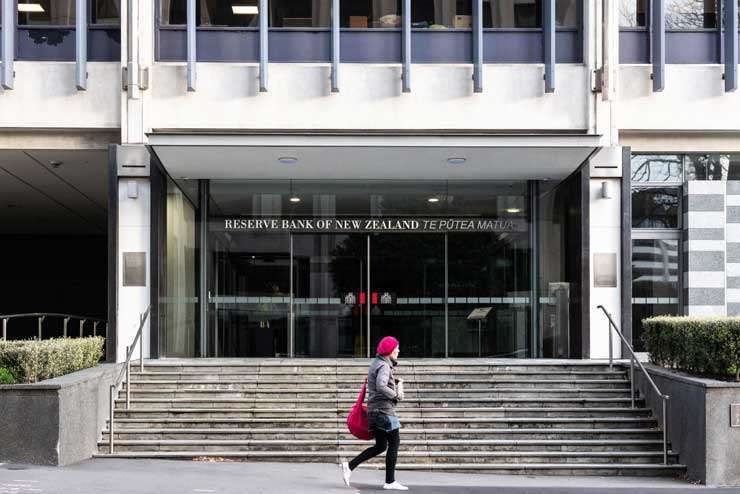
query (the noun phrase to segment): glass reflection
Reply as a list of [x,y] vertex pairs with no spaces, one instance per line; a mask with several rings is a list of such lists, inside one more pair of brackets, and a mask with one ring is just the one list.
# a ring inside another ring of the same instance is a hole
[[633,183],[642,182],[682,182],[683,155],[633,155],[631,159],[631,179]]
[[712,29],[717,27],[717,0],[665,0],[665,21],[666,29],[684,30],[701,29]]
[[676,188],[633,188],[632,193],[632,224],[633,228],[678,228],[679,203],[680,189]]
[[647,2],[650,0],[619,0],[619,17],[620,27],[631,28],[646,27],[647,19]]

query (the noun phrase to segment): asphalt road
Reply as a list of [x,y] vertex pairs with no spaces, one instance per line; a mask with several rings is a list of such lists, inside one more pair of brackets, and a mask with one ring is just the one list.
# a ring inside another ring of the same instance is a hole
[[[338,467],[334,464],[213,462],[200,462],[165,460],[133,460],[99,459],[61,468],[0,464],[0,494],[222,494],[267,493],[336,494],[382,492],[383,472],[374,470],[358,470],[353,475],[353,484],[351,488],[344,487]],[[670,494],[727,493],[740,494],[740,488],[708,488],[673,479],[648,479],[637,477],[548,477],[411,472],[399,471],[396,478],[411,488],[410,492],[436,494],[537,494],[637,494],[650,493]]]

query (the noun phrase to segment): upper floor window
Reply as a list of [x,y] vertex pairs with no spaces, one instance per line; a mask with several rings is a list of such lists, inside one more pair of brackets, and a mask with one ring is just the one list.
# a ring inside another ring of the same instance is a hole
[[[345,28],[367,29],[378,28],[402,28],[402,0],[340,0],[340,27]],[[470,28],[472,23],[472,0],[411,0],[411,28],[449,29],[460,28]],[[270,0],[269,5],[269,26],[273,28],[328,28],[331,24],[331,0]],[[542,0],[483,0],[483,28],[536,28],[542,26]],[[257,0],[199,0],[196,4],[196,22],[198,26],[258,27],[259,9]],[[165,25],[182,25],[186,23],[186,0],[160,0],[160,24]],[[556,24],[560,27],[575,27],[579,23],[578,0],[556,0]]]
[[705,29],[713,29],[717,27],[717,0],[665,0],[665,15],[666,29],[682,30]]
[[[18,0],[18,26],[74,26],[76,18],[75,0]],[[91,14],[89,23],[95,25],[120,24],[120,0],[91,0]]]
[[649,0],[619,0],[619,15],[620,27],[627,28],[635,28],[646,27],[647,23],[647,9]]

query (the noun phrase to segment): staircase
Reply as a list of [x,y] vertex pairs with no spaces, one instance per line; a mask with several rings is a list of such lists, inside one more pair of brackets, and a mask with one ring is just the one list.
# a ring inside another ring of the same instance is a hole
[[[402,425],[398,469],[465,471],[559,475],[679,475],[686,470],[670,452],[668,465],[663,464],[662,431],[641,399],[631,408],[628,374],[622,367],[584,361],[443,360],[402,360],[396,375],[405,379],[406,399],[397,406]],[[368,360],[201,359],[148,361],[142,374],[132,365],[130,409],[126,409],[125,384],[115,404],[114,454],[108,452],[109,429],[103,431],[97,457],[206,459],[217,458],[285,462],[336,462],[353,456],[372,443],[357,440],[348,433],[345,420],[367,371]],[[380,456],[366,465],[382,468],[384,459]]]

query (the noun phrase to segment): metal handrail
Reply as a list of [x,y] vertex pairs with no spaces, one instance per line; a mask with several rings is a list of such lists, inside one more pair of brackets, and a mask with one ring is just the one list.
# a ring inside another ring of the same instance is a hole
[[630,351],[630,377],[631,407],[635,409],[635,399],[634,372],[635,362],[662,401],[663,440],[663,463],[668,465],[667,451],[668,424],[667,417],[667,403],[670,398],[668,394],[663,394],[637,357],[631,345],[627,340],[614,322],[610,314],[601,304],[596,307],[602,310],[608,319],[609,325],[609,365],[610,371],[613,367],[613,346],[611,333],[613,329],[620,338],[625,347]]
[[68,324],[71,319],[79,319],[79,336],[83,337],[84,326],[87,321],[93,322],[93,336],[97,336],[97,327],[100,322],[105,323],[105,333],[107,334],[107,320],[86,316],[82,316],[70,314],[46,312],[35,312],[33,313],[24,313],[0,315],[0,319],[2,319],[2,333],[0,339],[5,342],[7,338],[7,333],[8,321],[12,319],[25,318],[34,317],[38,319],[38,340],[42,339],[43,322],[48,317],[52,317],[63,318],[63,336],[66,338],[68,334]]
[[119,388],[124,381],[126,384],[126,409],[130,409],[130,374],[131,358],[137,343],[140,342],[139,347],[139,361],[140,371],[142,374],[144,369],[143,348],[143,341],[140,341],[144,325],[150,313],[151,305],[140,315],[139,326],[133,341],[131,345],[126,347],[126,360],[117,378],[110,387],[109,404],[109,453],[113,455],[114,449],[114,419],[115,399]]

